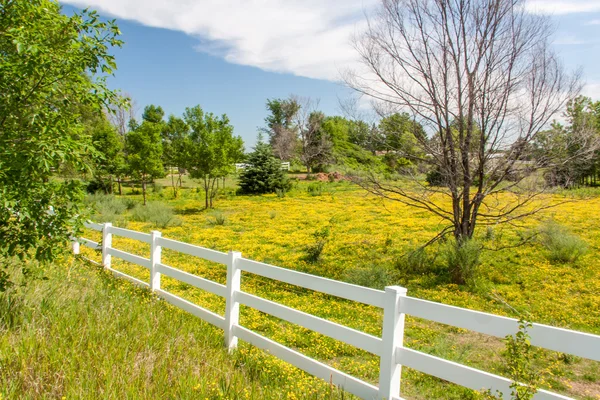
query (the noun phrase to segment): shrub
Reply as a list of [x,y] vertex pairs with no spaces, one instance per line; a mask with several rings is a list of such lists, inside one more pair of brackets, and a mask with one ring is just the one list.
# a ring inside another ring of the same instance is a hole
[[214,212],[212,215],[212,219],[209,219],[209,223],[212,225],[218,225],[222,226],[225,225],[226,221],[226,218],[224,214],[220,212]]
[[351,267],[346,270],[344,276],[344,280],[357,285],[369,287],[376,289],[382,289],[392,282],[393,274],[386,268],[376,264],[371,264],[365,267]]
[[426,180],[430,186],[445,186],[445,180],[443,176],[443,175],[439,169],[434,169],[427,172],[426,176]]
[[112,192],[112,185],[111,181],[107,180],[103,180],[98,178],[91,181],[87,184],[86,189],[87,193],[92,194],[101,192],[107,194]]
[[119,223],[125,220],[124,216],[122,216],[128,207],[125,201],[112,195],[108,195],[101,193],[95,193],[97,194],[88,195],[86,199],[86,204],[92,208],[94,212],[93,218],[97,223],[109,222],[114,224]]
[[321,196],[323,192],[323,184],[320,182],[313,182],[315,183],[310,183],[307,188],[307,191],[309,195],[314,196]]
[[164,185],[158,182],[154,182],[152,186],[152,189],[153,193],[161,193],[164,188]]
[[587,253],[588,249],[587,243],[577,236],[570,232],[564,227],[552,221],[548,221],[539,228],[539,237],[542,244],[548,251],[547,256],[549,260],[554,262],[571,263],[576,262],[579,258]]
[[409,250],[398,262],[396,266],[402,272],[410,274],[417,273],[423,273],[430,267],[429,258],[426,251],[425,247],[417,247],[419,248]]
[[312,263],[316,263],[320,258],[322,254],[323,250],[329,239],[330,233],[329,226],[322,229],[315,231],[312,235],[316,242],[307,246],[305,250],[306,252],[305,260]]
[[182,224],[182,220],[176,216],[171,208],[160,202],[154,202],[148,202],[146,206],[138,204],[134,207],[131,214],[132,220],[140,222],[149,222],[158,228],[166,228],[172,226],[179,226]]
[[256,146],[254,151],[248,156],[247,167],[241,174],[239,183],[241,193],[252,194],[257,194],[272,193],[279,189],[284,191],[290,189],[290,184],[286,174],[281,168],[281,161],[274,157],[271,147],[265,143],[259,142]]
[[452,239],[443,244],[440,249],[441,255],[445,262],[447,269],[450,274],[453,283],[473,285],[476,277],[477,269],[480,263],[481,246],[474,239],[466,239],[459,241]]

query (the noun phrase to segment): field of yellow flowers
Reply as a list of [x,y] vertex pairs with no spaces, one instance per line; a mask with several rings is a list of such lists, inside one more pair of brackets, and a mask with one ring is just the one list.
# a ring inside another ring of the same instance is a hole
[[[522,313],[531,321],[600,334],[600,197],[595,193],[583,200],[570,194],[547,195],[538,201],[558,205],[512,225],[481,228],[476,237],[484,247],[475,286],[459,287],[440,274],[437,244],[427,249],[427,261],[432,267],[409,272],[402,261],[409,251],[433,238],[444,226],[438,217],[393,201],[377,198],[348,183],[324,183],[319,195],[306,191],[308,183],[300,183],[283,198],[275,195],[237,196],[231,190],[216,200],[217,210],[204,211],[202,195],[191,189],[183,189],[175,200],[168,189],[151,196],[173,208],[182,221],[181,225],[161,229],[163,236],[221,251],[237,250],[245,257],[283,267],[378,288],[392,284],[407,287],[411,296],[477,310],[515,317]],[[249,308],[241,307],[241,324],[275,340],[346,372],[376,383],[379,370],[377,357],[311,331],[297,327]],[[409,317],[406,322],[405,346],[505,376],[504,342],[497,339]],[[380,335],[382,315],[380,310],[245,273],[242,279],[242,290],[375,335]],[[591,361],[552,352],[536,350],[534,363],[544,377],[543,386],[576,398],[600,400],[600,365]],[[323,384],[289,365],[243,343],[236,356],[244,365],[253,365],[264,374],[268,374],[289,389],[291,398],[297,393],[315,394]],[[550,262],[544,247],[536,239],[517,246],[546,220],[554,220],[584,240],[589,246],[589,252],[574,264]],[[459,399],[478,398],[478,394],[405,367],[402,382],[403,396],[410,399]],[[163,249],[163,263],[221,283],[225,283],[225,267]],[[163,276],[162,287],[221,315],[224,311],[223,299]],[[148,257],[148,245],[113,236],[113,247]],[[307,259],[307,248],[315,244],[314,232],[329,231],[320,259],[313,263]],[[147,281],[148,271],[114,259],[113,267]],[[125,221],[119,225],[147,233],[156,228],[150,223]],[[86,255],[98,261],[99,255],[87,249]],[[86,232],[86,237],[97,240],[99,233]],[[136,194],[123,196],[136,200]]]

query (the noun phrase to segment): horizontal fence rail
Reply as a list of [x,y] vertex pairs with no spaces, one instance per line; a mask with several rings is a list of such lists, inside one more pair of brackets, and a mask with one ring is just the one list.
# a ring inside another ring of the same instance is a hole
[[[79,244],[102,252],[102,265],[114,275],[151,290],[167,302],[223,330],[225,334],[225,344],[230,350],[236,347],[238,338],[258,347],[314,376],[318,377],[364,399],[391,399],[402,400],[400,393],[401,366],[405,366],[456,384],[475,390],[498,390],[508,399],[512,390],[509,379],[415,350],[403,346],[405,316],[408,315],[501,338],[516,334],[519,328],[517,319],[466,309],[406,296],[406,288],[388,287],[383,291],[350,284],[283,268],[243,258],[236,252],[225,253],[162,237],[160,232],[145,233],[114,227],[110,223],[100,224],[86,222],[85,228],[102,232],[102,242],[81,238],[73,242],[73,252],[79,255]],[[380,357],[379,387],[356,378],[263,336],[239,324],[240,305],[244,305],[291,323],[322,334]],[[248,273],[356,302],[383,309],[382,338],[360,331],[242,291],[240,286],[242,272]],[[593,360],[600,361],[600,336],[534,323],[528,331],[532,345]],[[223,285],[161,263],[162,248],[182,253],[227,266],[227,284]],[[226,299],[226,312],[222,316],[162,289],[161,275],[166,276]],[[112,234],[150,244],[150,258],[141,257],[112,247]],[[146,282],[111,268],[112,256],[149,269],[150,281]],[[565,396],[540,389],[535,396],[535,400],[556,399],[570,399]]]

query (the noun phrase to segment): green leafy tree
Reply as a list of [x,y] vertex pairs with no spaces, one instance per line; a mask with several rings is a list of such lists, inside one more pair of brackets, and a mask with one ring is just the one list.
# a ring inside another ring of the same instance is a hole
[[[51,177],[61,164],[69,164],[80,171],[90,171],[89,161],[94,153],[90,135],[84,130],[79,105],[83,104],[99,112],[107,105],[118,101],[118,95],[107,88],[104,77],[113,73],[116,68],[114,58],[110,53],[111,48],[123,44],[118,38],[120,33],[114,21],[102,22],[95,11],[86,11],[69,16],[62,14],[60,5],[56,1],[46,0],[2,1],[0,9],[0,126],[0,256],[6,257],[34,258],[42,262],[52,261],[65,248],[65,244],[79,231],[84,214],[81,206],[84,192],[81,184],[74,180],[57,181]],[[3,271],[0,275],[0,292],[9,285],[7,274]]]
[[[181,177],[186,158],[184,142],[186,137],[189,133],[189,128],[183,119],[172,115],[169,118],[162,131],[163,157],[163,164],[168,167],[171,178],[173,193],[176,198],[177,194],[177,188],[178,184],[181,185]],[[179,175],[178,182],[175,182],[173,171],[173,168],[177,168],[178,174]]]
[[155,118],[156,114],[148,112],[153,110],[155,106],[147,106],[143,115],[145,119],[140,125],[134,124],[130,124],[134,129],[127,134],[126,139],[127,163],[131,175],[140,180],[142,185],[143,199],[144,205],[146,205],[146,194],[147,182],[154,178],[163,176],[164,172],[162,157],[163,150],[161,140],[161,134],[163,127],[162,121]]
[[370,151],[353,141],[361,128],[367,128],[361,132],[366,135],[370,127],[365,123],[357,123],[338,116],[326,117],[321,128],[331,140],[332,144],[332,156],[335,163],[352,169],[364,169],[381,168],[382,164]]
[[92,139],[94,147],[97,149],[99,155],[96,160],[94,174],[97,181],[102,182],[107,192],[112,193],[113,189],[113,179],[117,178],[119,189],[121,195],[121,180],[124,169],[125,171],[124,145],[123,140],[113,125],[102,115],[95,125],[92,129]]
[[233,136],[233,128],[226,115],[218,117],[211,113],[205,113],[199,105],[191,108],[186,108],[184,115],[184,120],[191,130],[190,135],[185,139],[184,150],[186,159],[184,165],[192,178],[201,180],[205,194],[205,208],[212,208],[214,199],[217,193],[217,180],[234,171],[235,165],[243,154],[243,142],[241,138]]
[[298,144],[298,127],[295,120],[301,107],[297,99],[293,98],[287,99],[279,99],[267,100],[266,107],[270,114],[265,119],[266,127],[263,131],[269,135],[270,143],[276,156],[283,160],[289,160],[294,157]]
[[260,138],[252,153],[249,154],[246,163],[248,165],[241,175],[239,183],[242,192],[248,194],[257,194],[272,193],[278,190],[285,191],[289,189],[289,181],[285,173],[282,169],[280,160],[274,156],[273,151],[270,145],[265,143]]

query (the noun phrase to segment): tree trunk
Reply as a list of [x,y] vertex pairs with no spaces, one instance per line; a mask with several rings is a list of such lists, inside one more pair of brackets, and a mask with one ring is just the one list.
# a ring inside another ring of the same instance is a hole
[[122,195],[122,189],[121,180],[120,176],[117,180],[118,184],[118,187],[119,195]]
[[209,207],[209,187],[208,176],[207,174],[204,178],[205,199],[205,209],[208,209]]
[[172,169],[172,167],[170,167],[170,171],[172,180],[172,185],[174,198],[178,197],[177,196],[177,191],[174,179],[174,175]]
[[142,182],[143,200],[143,205],[146,205],[146,182],[145,177],[142,177]]

